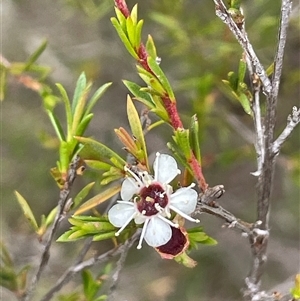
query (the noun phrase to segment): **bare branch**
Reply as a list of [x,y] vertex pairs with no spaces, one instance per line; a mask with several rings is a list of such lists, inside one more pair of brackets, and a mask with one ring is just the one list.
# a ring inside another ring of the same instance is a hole
[[222,0],[214,0],[216,7],[216,14],[229,28],[235,36],[237,40],[249,58],[253,67],[254,71],[260,79],[262,83],[265,94],[268,95],[271,91],[272,86],[264,68],[260,62],[255,52],[254,51],[252,46],[248,39],[248,38],[244,30],[240,30],[239,28],[228,11]]
[[198,203],[194,214],[202,213],[204,212],[209,214],[214,215],[222,219],[227,223],[229,228],[233,228],[234,227],[241,230],[248,235],[250,234],[253,225],[249,223],[243,221],[235,217],[233,214],[217,204],[215,200],[222,196],[225,191],[223,185],[218,185],[213,187],[209,187],[205,192],[200,194]]
[[298,110],[296,106],[294,106],[292,110],[292,114],[289,115],[287,120],[288,122],[285,128],[278,138],[274,141],[273,146],[273,151],[274,155],[277,155],[280,151],[280,149],[282,145],[290,135],[294,129],[300,122],[300,107]]
[[255,129],[256,137],[255,146],[257,157],[257,171],[251,174],[258,176],[261,174],[265,158],[264,139],[264,133],[261,121],[260,97],[260,91],[259,82],[256,83],[258,84],[254,84],[254,101],[252,107],[253,114],[253,118]]
[[129,249],[137,239],[140,234],[139,229],[134,235],[123,244],[107,252],[96,257],[91,258],[85,261],[77,263],[69,268],[59,279],[53,287],[44,295],[40,301],[47,301],[51,300],[55,293],[56,293],[74,277],[78,273],[87,268],[89,268],[97,264],[103,263],[115,256],[122,254],[124,251]]
[[27,291],[24,295],[22,300],[28,301],[34,291],[42,273],[48,262],[50,257],[50,249],[52,242],[54,236],[58,228],[59,224],[61,220],[64,215],[64,211],[66,203],[67,203],[71,188],[74,181],[76,177],[76,173],[77,167],[80,157],[76,156],[71,163],[68,172],[67,178],[63,188],[60,192],[60,196],[58,204],[58,210],[55,218],[47,241],[45,247],[41,256],[40,263],[37,271],[33,278],[30,286]]
[[259,228],[249,236],[252,254],[252,265],[248,276],[245,280],[246,288],[244,292],[245,298],[249,300],[261,300],[257,299],[260,288],[261,277],[264,271],[265,264],[267,259],[267,250],[269,234],[269,222],[270,200],[274,169],[275,158],[273,142],[274,132],[276,117],[276,106],[278,95],[280,79],[281,75],[284,50],[286,39],[286,33],[288,24],[288,20],[291,12],[291,0],[282,0],[281,11],[281,20],[279,28],[279,34],[277,50],[275,55],[274,64],[274,72],[272,80],[272,87],[270,92],[267,96],[267,107],[264,125],[264,147],[265,155],[261,174],[259,175],[257,189],[258,198],[257,207],[257,219],[260,223]]
[[279,88],[282,70],[283,64],[284,51],[287,37],[287,30],[290,16],[292,8],[292,0],[282,0],[281,11],[281,15],[279,31],[278,36],[278,43],[274,61],[274,70],[272,80],[272,87],[271,96],[272,94],[271,100],[272,102],[276,102],[278,95]]

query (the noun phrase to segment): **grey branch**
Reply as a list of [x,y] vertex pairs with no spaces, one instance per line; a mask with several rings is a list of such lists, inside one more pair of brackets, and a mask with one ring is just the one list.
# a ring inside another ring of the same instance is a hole
[[91,258],[85,261],[77,263],[69,268],[59,279],[55,285],[44,295],[40,301],[47,301],[51,300],[55,293],[56,293],[74,277],[78,273],[87,268],[89,268],[97,264],[100,264],[105,262],[113,257],[117,256],[123,253],[124,251],[129,249],[137,239],[140,234],[139,229],[134,235],[123,244],[107,252],[96,257]]
[[230,14],[227,9],[222,0],[214,0],[216,7],[216,15],[228,26],[231,31],[235,36],[237,40],[242,47],[246,54],[249,58],[253,67],[254,71],[260,79],[262,83],[265,94],[267,95],[271,92],[272,86],[264,68],[260,62],[255,52],[254,51],[252,46],[248,39],[248,38],[244,30],[240,30]]
[[267,250],[269,235],[270,198],[274,171],[275,155],[273,150],[274,146],[273,141],[276,116],[276,106],[282,69],[282,65],[288,22],[291,11],[291,5],[292,1],[288,0],[282,0],[281,11],[281,19],[278,36],[278,44],[274,62],[274,71],[272,81],[272,87],[270,92],[267,96],[267,106],[266,115],[264,121],[264,148],[265,154],[261,174],[259,175],[257,189],[258,198],[257,207],[257,220],[261,223],[257,229],[258,231],[249,236],[252,254],[252,265],[248,276],[245,280],[246,288],[244,292],[244,295],[247,300],[262,300],[257,298],[258,294],[261,294],[260,289],[261,277],[264,271],[265,265],[267,258]]
[[203,213],[207,213],[218,217],[224,220],[227,224],[228,228],[236,228],[240,230],[250,236],[253,225],[249,223],[243,221],[235,217],[233,214],[217,204],[215,200],[222,196],[225,191],[223,185],[218,185],[213,187],[209,187],[205,192],[200,194],[198,203],[194,214]]
[[69,167],[67,178],[63,188],[60,193],[60,196],[58,204],[58,210],[52,226],[50,232],[49,236],[45,245],[45,247],[41,256],[40,263],[36,273],[33,278],[29,288],[28,289],[22,300],[28,301],[34,291],[43,271],[47,264],[49,260],[50,256],[50,249],[52,242],[54,236],[58,228],[59,224],[61,220],[64,215],[65,206],[68,200],[68,199],[72,185],[76,177],[76,173],[77,167],[80,157],[76,156],[71,163]]
[[294,106],[292,110],[292,115],[291,113],[288,117],[287,124],[285,128],[278,138],[274,141],[273,146],[273,151],[274,155],[275,155],[279,154],[280,150],[280,149],[282,145],[290,135],[294,129],[300,122],[300,107],[298,110],[296,106]]

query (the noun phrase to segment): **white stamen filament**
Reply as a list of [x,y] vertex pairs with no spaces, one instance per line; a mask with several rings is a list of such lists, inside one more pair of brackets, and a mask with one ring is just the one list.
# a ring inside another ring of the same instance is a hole
[[154,204],[155,209],[159,212],[163,212],[164,210],[164,208],[163,208],[157,203]]
[[119,236],[120,234],[124,229],[131,221],[134,217],[135,217],[136,213],[135,211],[126,221],[122,227],[115,233],[115,236]]
[[[134,173],[126,166],[124,166],[124,170],[130,174],[136,181],[137,182],[142,186],[144,186],[144,185],[140,178]],[[137,185],[137,183],[136,183],[131,179],[133,178],[128,177],[128,178],[133,184]]]
[[146,214],[146,210],[142,210],[141,214],[144,215]]
[[179,224],[175,223],[174,223],[170,220],[166,219],[166,218],[159,214],[156,216],[173,227],[178,228],[179,228]]
[[170,209],[174,211],[186,219],[192,222],[199,223],[200,223],[200,220],[199,219],[195,219],[191,217],[175,207],[171,205],[170,206],[169,205]]
[[141,249],[142,247],[142,242],[144,238],[147,228],[148,224],[150,220],[151,219],[146,219],[145,223],[144,223],[141,235],[139,241],[137,248],[137,249]]

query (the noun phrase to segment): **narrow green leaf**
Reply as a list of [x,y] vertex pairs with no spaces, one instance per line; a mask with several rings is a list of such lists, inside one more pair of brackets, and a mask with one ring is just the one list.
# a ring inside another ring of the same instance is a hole
[[76,129],[75,135],[78,136],[82,136],[86,130],[88,126],[94,115],[95,114],[90,113],[89,115],[84,116],[78,125]]
[[136,42],[135,40],[136,34],[135,29],[136,31],[136,25],[134,25],[131,17],[130,16],[126,19],[126,23],[127,35],[128,39],[133,48],[137,47],[136,46]]
[[239,63],[238,76],[238,82],[239,84],[244,82],[244,80],[246,72],[247,66],[246,61],[243,59],[241,59]]
[[178,129],[174,131],[174,134],[173,138],[179,148],[184,155],[187,160],[191,159],[190,145],[189,140],[189,130],[187,129]]
[[46,49],[47,45],[47,40],[44,40],[34,53],[29,57],[24,68],[24,71],[28,71],[29,67],[37,60],[44,51]]
[[209,237],[205,240],[200,242],[201,244],[208,245],[216,245],[218,242],[214,239],[212,237]]
[[108,232],[107,232],[94,235],[93,237],[93,241],[99,241],[108,239],[116,237],[115,236],[116,230]]
[[120,25],[124,33],[125,31],[126,33],[126,19],[122,12],[116,7],[115,8],[115,12]]
[[86,163],[88,167],[95,169],[103,170],[107,171],[108,170],[112,167],[112,165],[101,161],[96,160],[92,160],[86,159],[85,162]]
[[29,223],[33,228],[36,232],[38,229],[38,225],[31,209],[29,205],[26,200],[25,200],[21,194],[16,191],[15,190],[15,194],[19,204],[21,207],[23,212]]
[[103,85],[98,89],[97,90],[94,94],[89,101],[86,109],[84,115],[85,116],[89,114],[94,106],[97,102],[103,95],[112,84],[112,82],[110,82]]
[[72,127],[73,120],[71,106],[69,98],[66,91],[62,85],[60,84],[56,84],[56,85],[59,90],[62,97],[63,103],[64,101],[66,115],[67,127],[67,141],[70,141],[72,137],[71,129]]
[[63,174],[65,174],[67,172],[69,165],[71,161],[70,155],[71,155],[68,142],[62,141],[61,140],[60,149],[59,147],[60,161],[60,168],[61,168],[60,172]]
[[102,203],[116,194],[121,190],[121,185],[119,184],[114,186],[113,186],[103,191],[89,200],[87,201],[82,205],[79,208],[74,214],[75,215],[77,215],[90,209],[93,208]]
[[140,20],[136,26],[135,34],[137,35],[135,37],[136,47],[140,47],[139,46],[141,42],[141,34],[144,21],[142,20]]
[[156,47],[154,43],[153,39],[151,35],[148,35],[148,38],[146,44],[146,48],[147,52],[149,55],[150,56],[155,60],[157,58],[157,54]]
[[67,231],[60,236],[56,241],[59,242],[67,242],[77,240],[80,238],[74,239],[70,239],[69,237],[77,230],[73,231],[75,230],[69,230]]
[[87,85],[85,73],[83,72],[82,72],[77,81],[76,85],[72,102],[72,113],[75,114],[75,109],[77,108],[79,100],[82,98],[82,95]]
[[125,80],[123,80],[124,85],[125,85],[128,89],[135,97],[135,98],[141,102],[143,102],[146,106],[150,108],[154,108],[154,103],[152,100],[151,96],[147,93],[143,91],[141,91],[141,87],[137,84],[133,82]]
[[94,186],[95,182],[90,182],[92,183],[87,184],[76,196],[73,200],[73,208],[77,208],[78,206],[82,201],[88,194],[92,188]]
[[54,220],[57,213],[58,207],[56,207],[52,209],[46,218],[45,223],[46,226],[49,226]]
[[232,89],[232,90],[236,92],[238,88],[238,78],[236,74],[232,71],[228,73],[228,79],[230,86]]
[[111,18],[111,21],[117,32],[121,40],[129,53],[137,60],[139,59],[139,58],[127,37],[122,28],[118,22],[116,18],[112,17],[114,18]]
[[54,113],[49,110],[47,110],[47,112],[53,127],[56,133],[56,134],[60,141],[65,141],[66,139],[66,138],[63,131],[62,127],[58,119],[54,114]]
[[201,163],[201,157],[199,139],[199,125],[198,120],[196,115],[193,115],[191,119],[190,130],[190,140],[191,148],[198,162]]
[[127,97],[127,114],[129,121],[130,126],[132,133],[140,144],[142,153],[141,153],[143,160],[144,161],[140,163],[143,163],[146,167],[148,171],[149,169],[148,157],[147,152],[146,145],[144,137],[144,135],[142,127],[138,113],[129,95]]
[[90,92],[91,84],[87,84],[85,88],[83,89],[81,94],[78,97],[77,105],[76,106],[73,115],[72,134],[72,136],[76,135],[77,129],[84,115],[84,111],[88,96],[89,92]]
[[132,9],[130,15],[131,18],[134,26],[135,25],[137,24],[138,14],[138,4],[135,4]]
[[75,137],[75,139],[84,145],[84,147],[80,153],[83,159],[89,159],[103,161],[103,159],[106,159],[111,160],[111,158],[115,158],[118,162],[118,166],[116,167],[122,166],[122,170],[126,164],[126,161],[119,156],[119,155],[103,144],[94,140],[90,138],[82,137]]
[[171,101],[175,101],[175,97],[173,91],[167,78],[157,63],[155,59],[149,56],[147,60],[148,64],[157,77],[157,78],[160,82],[165,90],[166,90]]
[[250,115],[252,114],[251,105],[248,98],[244,93],[240,93],[239,97],[238,95],[238,100],[239,100],[245,112]]

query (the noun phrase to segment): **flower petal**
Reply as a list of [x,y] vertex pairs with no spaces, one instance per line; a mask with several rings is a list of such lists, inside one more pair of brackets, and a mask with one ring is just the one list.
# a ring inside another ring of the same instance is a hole
[[184,187],[179,189],[174,193],[170,196],[170,205],[171,205],[186,214],[190,214],[191,213],[195,210],[197,202],[198,197],[198,193],[193,189],[189,187]]
[[122,200],[127,201],[131,200],[134,194],[138,192],[140,188],[138,183],[132,178],[127,178],[123,181],[121,191],[121,196]]
[[120,203],[115,205],[108,211],[108,218],[111,224],[112,224],[116,227],[122,227],[128,220],[132,215],[132,219],[135,212],[134,204],[130,205],[131,204],[124,204]]
[[153,247],[157,247],[165,244],[170,240],[172,235],[171,226],[162,220],[157,217],[152,217],[149,222],[147,226],[146,232],[144,237],[148,245]]
[[161,183],[170,183],[180,172],[178,169],[177,163],[175,159],[171,156],[166,154],[160,154],[158,153],[156,158],[153,164],[155,180]]

